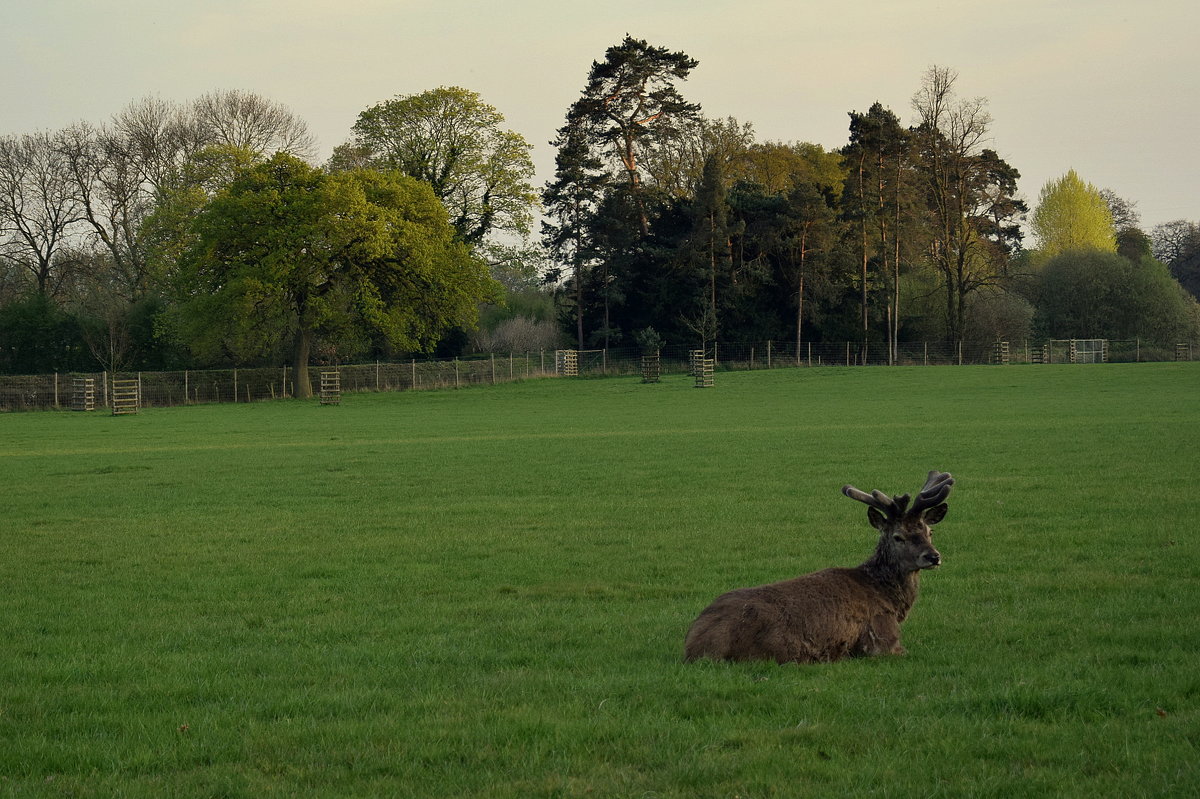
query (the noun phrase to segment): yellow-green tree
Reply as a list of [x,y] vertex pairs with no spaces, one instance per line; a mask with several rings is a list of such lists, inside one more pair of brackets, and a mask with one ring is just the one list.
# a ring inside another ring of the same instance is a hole
[[336,148],[329,167],[336,172],[357,168],[394,169],[429,184],[450,215],[451,220],[462,239],[474,248],[495,232],[524,236],[530,232],[537,195],[530,183],[535,171],[530,152],[532,148],[519,133],[503,128],[505,117],[493,106],[484,102],[478,93],[459,87],[441,87],[418,94],[398,96],[363,110],[353,128],[354,139]]
[[1116,233],[1112,213],[1102,192],[1093,185],[1083,181],[1073,169],[1058,179],[1049,181],[1041,190],[1038,204],[1031,217],[1031,226],[1043,254],[1051,257],[1067,252],[1093,250],[1116,252]]

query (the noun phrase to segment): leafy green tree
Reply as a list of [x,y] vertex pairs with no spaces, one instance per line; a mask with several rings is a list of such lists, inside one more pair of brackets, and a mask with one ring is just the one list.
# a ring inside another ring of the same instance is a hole
[[316,337],[353,338],[378,333],[394,346],[412,350],[429,350],[449,326],[473,324],[479,302],[495,296],[495,285],[456,235],[441,204],[428,186],[405,176],[362,171],[328,175],[291,156],[281,154],[248,170],[206,205],[193,222],[195,240],[182,258],[178,282],[181,331],[197,352],[210,359],[224,355],[243,359],[267,356],[286,344],[291,346],[298,396],[311,396],[307,368]]
[[41,292],[31,292],[26,296],[0,307],[0,372],[27,374],[90,369],[96,364],[89,356],[77,320],[58,306],[51,298]]
[[429,184],[450,213],[451,220],[462,239],[476,248],[494,231],[525,236],[530,230],[538,197],[529,182],[535,173],[530,146],[519,133],[503,128],[504,116],[493,106],[483,102],[478,93],[459,87],[441,87],[418,94],[400,96],[363,110],[353,128],[353,140],[337,148],[329,166],[336,171],[348,168],[394,169]]
[[842,154],[836,151],[826,151],[821,145],[805,142],[786,143],[780,142],[766,142],[751,145],[745,157],[743,171],[739,173],[739,178],[758,185],[769,194],[786,193],[799,183],[810,184],[835,201],[839,201],[847,175]]
[[1119,230],[1116,236],[1116,252],[1131,261],[1136,263],[1149,258],[1153,258],[1151,240],[1145,232],[1136,227],[1126,227]]
[[578,127],[590,147],[615,161],[624,175],[629,195],[638,211],[638,221],[642,235],[648,235],[650,220],[642,185],[642,166],[638,158],[652,139],[673,139],[684,124],[697,118],[701,107],[684,100],[676,88],[676,82],[685,80],[699,63],[682,52],[673,52],[627,35],[620,44],[607,49],[604,62],[593,62],[582,96],[568,110],[568,124]]
[[675,199],[685,199],[693,196],[702,180],[705,166],[709,159],[714,159],[719,164],[726,188],[746,177],[747,157],[754,143],[753,126],[749,123],[742,123],[731,117],[713,120],[699,115],[693,118],[682,118],[674,128],[670,137],[649,137],[639,159],[648,182],[658,190]]
[[1079,250],[1095,250],[1103,252],[1116,252],[1116,232],[1110,207],[1101,191],[1091,184],[1083,181],[1073,169],[1059,178],[1047,182],[1040,192],[1038,204],[1031,217],[1031,228],[1038,240],[1039,247],[1048,257]]

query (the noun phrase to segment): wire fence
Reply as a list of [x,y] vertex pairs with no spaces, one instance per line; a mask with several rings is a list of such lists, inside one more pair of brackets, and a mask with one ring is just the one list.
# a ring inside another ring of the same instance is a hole
[[[891,354],[884,344],[863,346],[860,342],[783,343],[770,341],[745,344],[711,343],[705,353],[718,371],[833,366],[938,366],[955,365],[1111,362],[1191,361],[1200,357],[1200,347],[1195,342],[1152,344],[1140,341],[1065,340],[1033,342],[996,342],[947,345],[930,342],[902,343]],[[91,386],[91,408],[111,409],[114,382],[137,379],[141,407],[161,407],[204,403],[255,402],[296,396],[296,373],[292,367],[253,368],[109,373],[105,372],[37,375],[0,375],[0,411],[46,410],[86,407],[80,396],[83,386]],[[495,354],[445,360],[419,360],[314,366],[307,369],[311,386],[318,386],[322,370],[337,369],[342,392],[432,390],[494,384],[557,375],[561,366],[554,350]],[[576,358],[578,376],[639,375],[642,369],[642,353],[634,347],[579,351]],[[659,352],[661,374],[691,372],[693,348],[668,346]]]

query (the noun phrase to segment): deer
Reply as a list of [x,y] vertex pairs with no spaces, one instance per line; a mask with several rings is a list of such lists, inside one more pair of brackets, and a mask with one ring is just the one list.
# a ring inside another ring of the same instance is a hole
[[876,489],[868,493],[846,484],[841,490],[844,495],[867,505],[868,522],[880,533],[874,554],[854,568],[828,568],[776,583],[733,590],[716,598],[691,624],[685,640],[685,662],[707,659],[732,661],[773,660],[781,664],[833,662],[848,657],[907,654],[900,642],[900,627],[918,597],[920,571],[938,567],[943,560],[932,542],[932,526],[943,520],[947,511],[946,500],[955,481],[951,474],[932,470],[909,508],[910,495],[889,496]]

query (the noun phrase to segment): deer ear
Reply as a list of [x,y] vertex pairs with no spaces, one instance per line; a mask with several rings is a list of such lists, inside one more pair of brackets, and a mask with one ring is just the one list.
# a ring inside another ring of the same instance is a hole
[[887,522],[886,517],[880,512],[873,507],[868,507],[868,517],[872,526],[878,530],[883,531]]
[[943,520],[948,510],[947,503],[942,503],[924,511],[923,519],[927,525],[934,525]]

